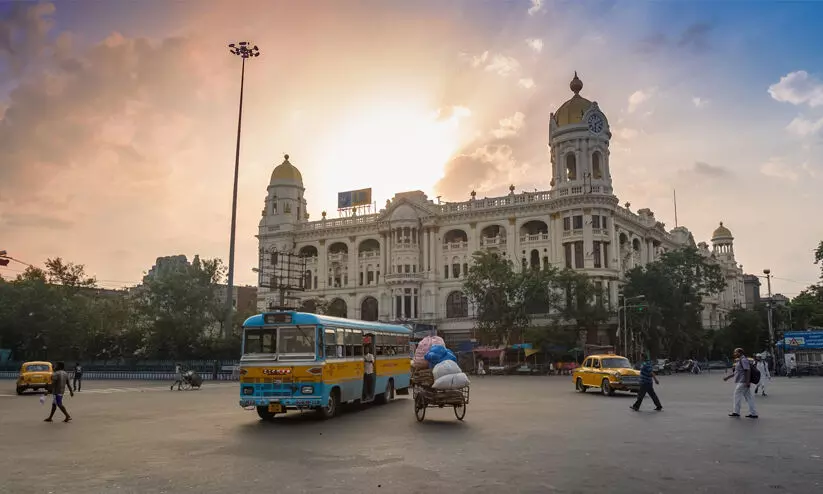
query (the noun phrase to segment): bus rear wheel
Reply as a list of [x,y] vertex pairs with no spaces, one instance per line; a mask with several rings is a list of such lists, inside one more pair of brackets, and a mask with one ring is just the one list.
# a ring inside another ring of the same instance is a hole
[[267,406],[257,406],[256,409],[258,416],[263,420],[267,421],[271,421],[275,418],[276,414],[269,411]]
[[394,400],[395,394],[394,383],[392,379],[389,379],[387,383],[386,388],[384,393],[378,396],[378,404],[385,404],[389,402]]

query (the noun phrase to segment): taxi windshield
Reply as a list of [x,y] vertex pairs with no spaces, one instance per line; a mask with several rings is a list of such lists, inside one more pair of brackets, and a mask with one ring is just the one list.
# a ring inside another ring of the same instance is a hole
[[30,365],[25,366],[25,372],[49,372],[50,370],[48,365],[42,364],[34,364]]
[[616,357],[612,358],[605,358],[601,360],[603,368],[617,369],[626,368],[631,368],[631,365],[628,359],[624,357]]

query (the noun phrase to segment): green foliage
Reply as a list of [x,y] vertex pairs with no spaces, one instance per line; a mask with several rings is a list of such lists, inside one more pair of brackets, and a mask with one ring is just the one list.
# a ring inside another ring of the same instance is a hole
[[637,267],[628,272],[624,292],[625,298],[644,296],[643,303],[648,309],[644,311],[626,311],[632,328],[640,328],[644,343],[653,356],[664,354],[672,358],[691,357],[705,352],[706,340],[702,325],[702,303],[703,297],[718,293],[725,288],[725,281],[720,267],[707,261],[695,248],[665,252],[659,260],[642,267]]
[[[558,271],[554,268],[516,270],[512,262],[492,252],[480,251],[475,254],[466,279],[463,284],[463,291],[476,310],[478,336],[482,344],[508,345],[514,335],[526,335],[528,340],[538,346],[571,346],[576,342],[580,330],[585,329],[596,334],[599,323],[608,320],[610,314],[603,302],[603,294],[585,274],[568,270]],[[547,316],[553,322],[549,328],[531,328],[533,318],[539,315]]]
[[160,272],[146,279],[145,283],[129,292],[117,292],[97,289],[95,279],[85,273],[84,266],[65,262],[59,258],[46,260],[45,269],[29,268],[13,281],[0,280],[0,348],[12,349],[14,359],[109,360],[123,358],[183,359],[194,358],[236,358],[240,351],[241,323],[253,312],[236,314],[228,339],[221,336],[226,307],[216,286],[226,271],[218,259],[201,261],[197,256],[191,265]]

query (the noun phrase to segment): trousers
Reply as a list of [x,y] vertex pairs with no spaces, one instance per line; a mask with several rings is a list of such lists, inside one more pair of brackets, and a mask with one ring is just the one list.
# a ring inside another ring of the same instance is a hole
[[733,412],[739,415],[744,398],[749,410],[749,414],[756,416],[757,414],[755,403],[751,387],[747,386],[743,383],[736,383],[733,398]]
[[637,399],[633,406],[636,408],[640,407],[644,398],[647,393],[651,398],[654,403],[655,407],[660,408],[662,407],[661,403],[656,393],[652,384],[641,384],[640,388],[637,395]]

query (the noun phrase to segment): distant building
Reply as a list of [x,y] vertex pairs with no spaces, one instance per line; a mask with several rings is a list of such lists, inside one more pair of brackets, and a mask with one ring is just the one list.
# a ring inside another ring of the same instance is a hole
[[[240,313],[248,311],[257,312],[257,298],[258,288],[253,286],[233,286],[233,307]],[[220,303],[225,304],[227,289],[227,285],[221,284],[216,286],[216,298]]]
[[761,301],[760,292],[760,288],[761,284],[758,275],[746,274],[744,277],[744,281],[745,301],[744,308],[750,310],[754,309]]
[[155,264],[146,274],[143,279],[145,283],[147,279],[159,273],[171,271],[182,266],[189,266],[190,264],[186,256],[181,254],[181,255],[166,256],[157,258]]

